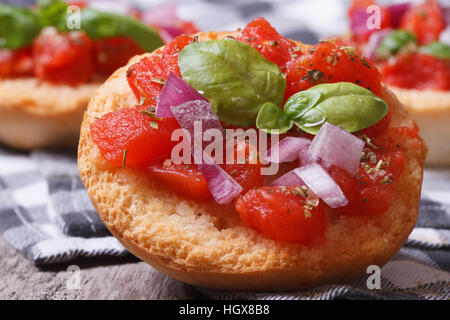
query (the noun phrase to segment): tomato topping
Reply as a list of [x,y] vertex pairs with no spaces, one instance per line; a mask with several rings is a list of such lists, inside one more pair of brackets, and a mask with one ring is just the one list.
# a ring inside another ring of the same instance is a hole
[[279,66],[283,72],[285,70],[286,65],[291,59],[291,54],[293,54],[296,49],[296,45],[282,36],[270,25],[268,21],[261,17],[255,19],[246,26],[242,31],[242,35],[238,40],[249,44],[261,53],[265,58]]
[[200,31],[194,23],[189,21],[182,21],[180,24],[179,28],[182,32],[183,34],[188,35],[192,35],[197,33]]
[[330,167],[330,174],[344,193],[349,201],[348,205],[344,207],[333,209],[342,214],[355,215],[363,215],[372,216],[382,214],[386,212],[392,204],[394,192],[394,184],[399,178],[405,167],[406,160],[403,154],[399,151],[388,151],[381,149],[374,150],[366,148],[356,176],[352,177],[348,172],[341,168],[334,166]]
[[112,37],[114,38],[109,38],[97,40],[94,43],[94,48],[96,56],[97,71],[107,76],[111,74],[117,69],[127,64],[128,60],[134,56],[145,52],[140,47],[133,39],[126,37]]
[[33,62],[31,49],[32,48],[28,47],[15,50],[4,49],[0,49],[0,78],[10,78],[30,76],[33,74]]
[[241,218],[248,227],[258,230],[272,239],[307,244],[323,239],[327,226],[327,219],[325,215],[324,207],[321,202],[317,202],[317,206],[308,206],[305,201],[302,194],[302,190],[297,191],[299,187],[290,186],[288,187],[263,187],[251,190],[238,198],[235,205],[236,210],[239,212]]
[[174,118],[154,119],[142,114],[138,108],[128,108],[109,113],[95,121],[91,126],[91,135],[93,140],[98,146],[103,157],[112,164],[116,166],[129,165],[141,165],[162,159],[170,158],[172,148],[178,143],[171,140],[171,135],[173,130],[179,128],[178,122]]
[[402,19],[400,27],[402,29],[408,30],[415,34],[420,45],[423,45],[438,40],[441,32],[446,26],[442,10],[436,0],[428,0],[423,3],[414,7],[406,13]]
[[203,175],[195,164],[186,165],[184,164],[174,164],[169,160],[164,162],[151,165],[146,169],[149,173],[168,187],[180,196],[197,201],[208,201],[212,199],[211,193],[208,188],[207,182]]
[[395,86],[403,88],[428,89],[437,90],[450,90],[450,62],[426,54],[418,53],[405,53],[399,55],[394,59],[390,60],[381,66],[381,72],[386,83]]
[[[257,149],[249,144],[248,142],[244,142],[237,140],[234,145],[234,163],[230,164],[223,164],[222,166],[225,171],[232,176],[234,180],[240,184],[245,192],[255,187],[263,186],[264,176],[261,175],[262,164],[259,159]],[[244,154],[245,158],[239,158]],[[226,155],[226,151],[225,149],[224,155]]]
[[286,77],[287,83],[286,98],[300,91],[305,90],[315,85],[323,83],[348,82],[352,82],[370,90],[375,94],[379,93],[381,89],[381,74],[375,66],[352,49],[346,47],[342,47],[332,41],[324,41],[314,46],[288,65]]
[[130,67],[127,74],[128,83],[139,101],[142,101],[144,106],[155,105],[164,85],[164,80],[166,80],[171,73],[175,73],[181,77],[178,65],[178,54],[184,47],[193,41],[193,37],[181,35],[177,37],[169,44],[153,54],[149,57],[145,57]]
[[82,32],[77,31],[66,33],[58,33],[53,30],[46,30],[39,35],[33,42],[33,53],[35,61],[35,74],[39,79],[55,83],[62,83],[72,85],[76,85],[88,81],[94,73],[94,60],[92,52],[92,41]]

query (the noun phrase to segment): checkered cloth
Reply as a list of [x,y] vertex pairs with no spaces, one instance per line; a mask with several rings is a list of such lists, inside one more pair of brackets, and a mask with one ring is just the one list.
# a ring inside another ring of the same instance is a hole
[[[121,256],[129,254],[115,238],[111,237],[96,213],[79,178],[76,163],[76,154],[39,151],[28,153],[20,153],[0,147],[0,234],[14,247],[37,265],[71,261],[77,257],[107,256]],[[412,299],[416,298],[439,299],[450,299],[450,170],[427,169],[425,173],[423,192],[418,223],[405,245],[395,257],[381,269],[381,290],[368,290],[365,279],[342,285],[330,285],[299,293],[275,294],[256,294],[224,292],[197,288],[209,297],[223,299],[326,299],[345,298]],[[244,25],[255,16],[264,16],[286,36],[312,44],[325,35],[338,34],[345,29],[345,7],[337,0],[293,1],[243,1],[236,0],[224,2],[212,1],[180,1],[179,14],[184,18],[196,21],[203,30],[231,30]]]

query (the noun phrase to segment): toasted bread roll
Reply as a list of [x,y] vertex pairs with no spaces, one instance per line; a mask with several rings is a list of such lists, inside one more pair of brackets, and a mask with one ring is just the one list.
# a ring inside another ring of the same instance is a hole
[[[191,284],[220,289],[271,291],[304,289],[326,283],[346,281],[364,275],[369,265],[383,266],[403,245],[416,222],[421,188],[423,167],[427,149],[421,138],[402,137],[397,142],[407,159],[406,167],[395,189],[395,198],[389,210],[384,214],[371,218],[343,216],[333,223],[329,223],[325,242],[317,246],[309,246],[272,240],[252,229],[246,227],[232,205],[225,206],[214,203],[199,203],[184,200],[143,172],[129,168],[124,169],[111,166],[103,159],[90,134],[90,126],[96,118],[113,111],[131,106],[138,103],[127,83],[126,76],[128,66],[117,70],[92,98],[82,124],[79,148],[79,168],[82,179],[99,214],[112,234],[131,252],[157,269],[175,278]],[[381,97],[388,102],[392,111],[392,126],[413,126],[405,108],[391,92],[386,90]],[[224,37],[227,33],[201,33],[200,41]],[[133,59],[130,63],[140,60],[141,56]]]
[[75,147],[78,141],[80,124],[85,110],[90,99],[100,84],[96,83],[85,84],[75,87],[63,85],[55,85],[40,81],[35,78],[24,78],[22,79],[0,79],[0,143],[14,148],[26,150],[48,147]]
[[450,136],[450,91],[423,90],[405,89],[394,87],[389,87],[397,96],[400,101],[407,106],[410,115],[416,122],[420,129],[420,133],[426,142],[429,148],[429,152],[426,162],[427,165],[442,166],[446,166],[450,165],[450,144],[448,140]]

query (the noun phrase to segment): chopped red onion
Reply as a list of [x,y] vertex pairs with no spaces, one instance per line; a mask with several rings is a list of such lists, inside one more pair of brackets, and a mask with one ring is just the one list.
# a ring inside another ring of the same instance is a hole
[[291,162],[296,160],[300,151],[308,148],[311,142],[309,139],[298,137],[286,137],[277,144],[270,148],[263,157],[264,160],[268,162],[282,163],[287,162]]
[[357,173],[362,153],[364,146],[364,142],[350,133],[335,126],[327,122],[321,128],[311,144],[310,149],[311,156],[315,159],[320,159],[322,164],[325,168],[329,168],[331,165],[335,165],[346,170],[353,175]]
[[217,129],[222,133],[222,137],[224,137],[224,131],[219,119],[216,114],[212,109],[209,101],[203,100],[191,100],[193,101],[188,101],[176,106],[172,106],[171,109],[172,113],[182,128],[187,130],[189,133],[191,138],[194,137],[195,122],[201,122],[201,126],[202,132],[199,133],[203,136],[203,132],[210,129]]
[[379,46],[385,37],[391,33],[393,29],[387,28],[389,29],[384,29],[379,31],[373,32],[370,36],[369,40],[364,49],[364,54],[367,58],[372,59],[374,59],[376,50]]
[[180,35],[184,32],[179,28],[174,26],[162,26],[164,27],[159,27],[160,35],[164,42],[166,44],[170,43],[173,39],[179,35]]
[[222,168],[218,165],[206,154],[200,150],[200,146],[194,145],[193,152],[200,152],[203,156],[203,161],[197,164],[200,171],[204,176],[207,181],[208,188],[216,202],[220,204],[227,204],[231,202],[234,198],[240,194],[243,190],[242,186],[238,183]]
[[296,173],[295,169],[288,172],[277,179],[270,184],[272,186],[290,186],[305,185],[305,184]]
[[194,100],[203,100],[207,102],[207,99],[202,96],[198,91],[193,88],[186,82],[177,75],[172,72],[166,81],[158,101],[156,111],[156,116],[162,118],[174,117],[171,111],[171,106],[178,106],[186,102]]
[[316,163],[320,162],[320,160],[316,155],[316,157],[311,154],[311,150],[309,146],[308,148],[303,149],[299,152],[298,157],[300,166],[305,166],[309,164]]
[[367,34],[371,32],[367,26],[367,21],[370,16],[370,14],[366,12],[366,8],[357,8],[355,9],[354,9],[350,18],[350,27],[353,34],[358,36],[362,36]]
[[398,28],[400,25],[401,20],[404,15],[411,7],[411,3],[398,3],[400,4],[395,4],[388,6],[387,7],[390,16],[391,24],[394,29]]
[[446,7],[442,7],[442,8],[444,19],[446,23],[447,27],[449,27],[450,25],[450,6]]
[[202,132],[199,133],[203,136],[203,132],[209,129],[216,129],[221,131],[223,138],[223,128],[217,116],[212,109],[210,103],[206,100],[191,100],[183,103],[179,105],[170,107],[172,113],[182,128],[187,130],[191,138],[192,152],[195,159],[197,155],[202,155],[201,159],[196,159],[197,166],[207,181],[209,190],[216,201],[220,204],[225,204],[229,203],[238,195],[243,191],[242,187],[225,171],[217,164],[208,155],[203,152],[203,144],[208,143],[201,141],[198,143],[192,139],[194,136],[195,122],[199,121],[202,125]]
[[348,200],[347,199],[342,191],[339,186],[332,178],[322,167],[322,166],[316,163],[317,164],[311,164],[294,170],[295,172],[305,184],[311,191],[324,201],[326,204],[332,208],[342,207],[348,204]]

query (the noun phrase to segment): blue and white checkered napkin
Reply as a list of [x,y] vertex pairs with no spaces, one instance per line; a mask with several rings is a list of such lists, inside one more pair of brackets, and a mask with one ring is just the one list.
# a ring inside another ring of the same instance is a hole
[[[0,148],[0,234],[14,247],[37,265],[71,261],[77,257],[110,256],[122,256],[128,254],[118,241],[109,234],[92,205],[78,175],[75,154],[65,154],[40,151],[29,153],[18,153]],[[418,223],[405,246],[381,271],[382,277],[381,290],[368,290],[364,279],[345,285],[326,286],[298,294],[251,295],[198,289],[213,298],[240,298],[277,299],[318,298],[322,299],[343,298],[450,298],[450,170],[427,169],[426,173]]]
[[[28,154],[5,150],[0,147],[0,234],[15,248],[36,264],[46,264],[69,261],[81,256],[122,256],[128,254],[116,239],[111,237],[96,213],[78,176],[75,154],[62,154],[39,151]],[[262,299],[292,299],[307,298],[322,299],[345,298],[390,298],[409,299],[413,298],[450,299],[450,170],[426,169],[418,224],[402,249],[382,270],[381,290],[368,290],[364,279],[347,284],[326,286],[295,294],[245,294],[199,289],[211,298]],[[308,43],[314,43],[324,36],[342,33],[346,27],[344,0],[308,0],[250,1],[231,0],[224,2],[213,0],[180,0],[178,12],[182,18],[196,21],[202,30],[233,30],[244,25],[256,16],[264,16],[285,36]],[[141,6],[147,3],[143,0],[136,0]]]

